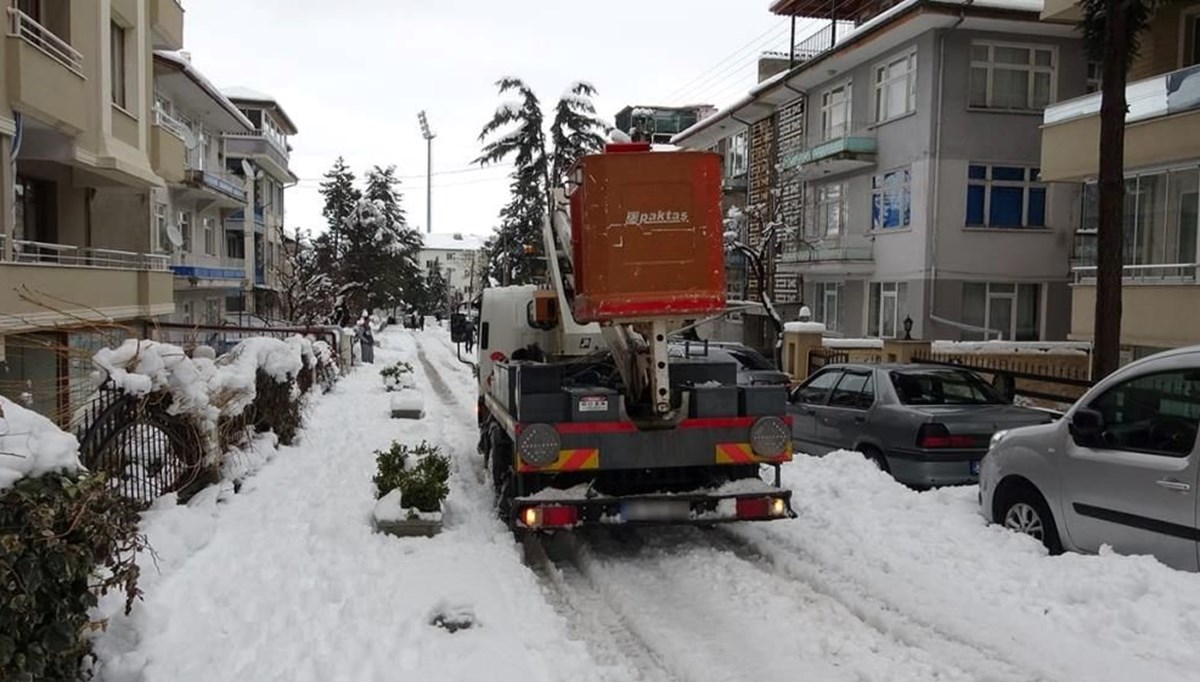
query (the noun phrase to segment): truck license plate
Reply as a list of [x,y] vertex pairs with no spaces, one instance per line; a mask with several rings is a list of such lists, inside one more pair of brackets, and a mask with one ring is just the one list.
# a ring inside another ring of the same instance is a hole
[[601,396],[584,396],[579,399],[579,406],[578,408],[580,412],[604,412],[608,410],[608,398]]
[[621,516],[626,521],[675,521],[688,519],[690,515],[690,504],[686,501],[640,500],[632,500],[621,503]]

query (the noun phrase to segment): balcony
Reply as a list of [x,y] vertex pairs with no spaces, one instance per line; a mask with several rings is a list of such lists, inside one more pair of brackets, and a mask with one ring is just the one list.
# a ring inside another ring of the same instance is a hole
[[150,18],[153,31],[154,47],[157,49],[176,50],[184,49],[184,11],[179,0],[150,0]]
[[[1180,312],[1200,309],[1200,283],[1197,279],[1197,266],[1193,264],[1168,264],[1145,266],[1125,266],[1126,275],[1122,288],[1122,313],[1121,344],[1165,348],[1195,345],[1200,337],[1200,316]],[[1096,294],[1094,268],[1076,268],[1076,283],[1072,288],[1071,340],[1092,340],[1094,326]]]
[[251,158],[261,165],[266,166],[268,171],[277,177],[289,177],[289,153],[285,145],[261,133],[252,133],[248,134],[225,134],[225,150],[227,156]]
[[87,90],[83,72],[83,55],[65,40],[15,7],[8,7],[9,24],[5,47],[6,69],[10,104],[15,110],[29,114],[69,135],[76,135],[87,127]]
[[825,176],[832,176],[860,170],[874,166],[876,161],[876,139],[874,129],[866,124],[851,123],[834,126],[830,131],[825,131],[806,137],[800,150],[784,158],[783,170],[799,170],[805,179],[815,179]]
[[20,287],[0,287],[0,309],[7,314],[0,316],[0,333],[13,333],[59,326],[75,326],[87,322],[106,322],[169,314],[174,311],[174,285],[166,256],[41,242],[14,241],[14,260],[0,262],[0,281],[20,283]]
[[214,193],[224,200],[227,206],[232,207],[243,205],[246,200],[246,191],[241,180],[229,174],[214,170],[190,169],[186,173],[186,182],[191,186]]
[[183,124],[157,110],[155,121],[151,131],[151,164],[155,173],[170,183],[182,183],[185,178],[185,166],[187,153],[184,139]]
[[874,271],[873,246],[824,245],[819,243],[814,245],[800,244],[798,248],[785,249],[780,258],[781,264],[791,266],[787,269],[795,269],[814,274],[832,273],[857,274],[867,274]]
[[[1129,169],[1200,159],[1200,64],[1129,84],[1126,90],[1128,109],[1126,116],[1125,165]],[[1050,106],[1045,110],[1043,122],[1042,179],[1048,181],[1080,181],[1097,176],[1101,94],[1096,93]]]
[[[241,233],[244,229],[244,209],[232,212],[226,219],[225,224],[226,230]],[[257,206],[254,212],[255,233],[261,235],[266,233],[266,225],[263,207]]]

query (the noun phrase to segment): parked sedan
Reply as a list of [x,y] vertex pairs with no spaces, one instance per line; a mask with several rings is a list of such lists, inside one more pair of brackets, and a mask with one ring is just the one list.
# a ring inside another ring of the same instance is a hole
[[1057,423],[997,433],[984,460],[980,480],[980,501],[988,519],[1039,539],[1052,552],[1071,550],[1097,553],[1104,544],[1123,554],[1152,554],[1164,563],[1185,570],[1200,570],[1200,521],[1196,490],[1200,485],[1200,345],[1161,353],[1125,366],[1092,388]]
[[825,367],[792,392],[789,411],[793,418],[793,440],[796,450],[821,455],[840,448],[860,451],[900,482],[919,487],[975,483],[978,477],[979,464],[994,433],[1004,429],[1046,423],[1054,419],[1049,413],[1011,405],[979,376],[965,369],[930,365],[868,365],[842,364]]

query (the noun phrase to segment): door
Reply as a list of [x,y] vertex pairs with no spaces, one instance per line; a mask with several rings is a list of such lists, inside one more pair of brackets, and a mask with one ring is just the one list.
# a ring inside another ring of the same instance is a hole
[[828,449],[852,449],[858,444],[861,433],[865,427],[869,410],[874,401],[874,386],[873,373],[868,371],[846,371],[832,392],[827,406],[818,410],[817,431],[818,440]]
[[815,455],[825,455],[828,449],[823,449],[817,437],[818,429],[818,410],[824,410],[830,394],[842,376],[842,370],[834,368],[821,371],[809,379],[792,393],[788,412],[792,417],[792,435],[794,448],[798,451]]
[[[1197,503],[1198,475],[1197,428],[1200,423],[1200,368],[1180,367],[1143,374],[1118,383],[1090,402],[1088,406],[1102,414],[1103,431],[1097,440],[1074,434],[1066,434],[1063,478],[1064,512],[1069,537],[1078,548],[1094,552],[1106,544],[1124,554],[1151,554],[1172,567],[1188,570],[1199,569],[1197,553]],[[1177,365],[1188,361],[1188,355],[1171,360]]]
[[1015,336],[1014,313],[1016,297],[1015,292],[1015,285],[994,285],[989,285],[988,302],[988,318],[987,325],[990,330],[997,331],[1002,334],[1002,340],[1013,340]]

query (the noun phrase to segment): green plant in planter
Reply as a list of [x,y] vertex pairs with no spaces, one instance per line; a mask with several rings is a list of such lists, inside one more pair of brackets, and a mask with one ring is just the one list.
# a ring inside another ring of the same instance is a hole
[[[448,494],[449,458],[440,453],[438,448],[423,441],[413,448],[395,441],[387,451],[376,451],[378,471],[374,479],[377,490],[377,497],[381,498],[394,489],[400,488],[403,506],[407,509],[422,512],[437,512]],[[416,460],[415,464],[409,464],[409,454]]]
[[391,365],[386,366],[379,371],[385,382],[389,379],[397,381],[404,375],[413,373],[413,366],[407,362],[399,361]]

